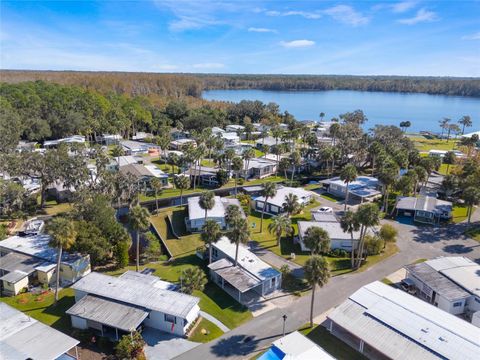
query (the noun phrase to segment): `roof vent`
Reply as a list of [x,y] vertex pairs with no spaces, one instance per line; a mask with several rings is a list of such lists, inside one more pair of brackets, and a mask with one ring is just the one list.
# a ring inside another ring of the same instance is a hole
[[427,328],[422,328],[421,331],[425,333],[429,333],[429,329]]
[[440,335],[439,340],[443,342],[448,342],[447,339],[446,339],[441,336]]

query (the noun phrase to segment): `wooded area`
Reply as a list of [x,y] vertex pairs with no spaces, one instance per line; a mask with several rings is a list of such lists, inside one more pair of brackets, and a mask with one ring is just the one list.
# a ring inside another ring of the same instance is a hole
[[348,90],[394,92],[407,92],[480,97],[480,78],[420,77],[319,75],[246,75],[214,74],[174,74],[119,72],[89,72],[67,71],[37,71],[3,70],[0,74],[1,82],[14,83],[29,81],[42,80],[67,85],[76,85],[89,89],[93,89],[102,93],[114,92],[118,94],[128,94],[134,96],[155,94],[160,96],[175,97],[193,96],[199,98],[204,89],[251,89],[274,90]]

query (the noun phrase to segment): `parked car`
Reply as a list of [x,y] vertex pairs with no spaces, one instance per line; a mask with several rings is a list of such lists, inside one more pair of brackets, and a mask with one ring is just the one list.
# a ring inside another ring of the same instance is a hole
[[416,293],[416,289],[415,284],[411,279],[407,278],[406,278],[401,281],[400,286],[401,289],[412,295],[415,295]]
[[320,213],[329,213],[333,212],[333,209],[330,207],[322,207],[317,210]]

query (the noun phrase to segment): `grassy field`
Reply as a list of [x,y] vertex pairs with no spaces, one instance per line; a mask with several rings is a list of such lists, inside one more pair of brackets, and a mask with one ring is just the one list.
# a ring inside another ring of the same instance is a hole
[[367,358],[333,335],[324,327],[322,325],[318,325],[312,329],[308,326],[304,326],[299,330],[301,333],[320,346],[334,357],[338,359],[349,359],[362,360]]
[[453,223],[459,223],[466,220],[467,218],[468,207],[461,205],[454,205],[453,208],[452,215],[452,219]]
[[[59,203],[58,204],[56,200],[49,200],[45,202],[45,208],[39,211],[45,214],[52,216],[57,215],[71,211],[73,209],[71,204],[69,203]],[[38,199],[39,201],[39,205],[40,203],[40,199]]]
[[457,167],[457,165],[450,165],[448,168],[448,165],[442,163],[438,171],[439,173],[443,175],[447,175],[447,167],[448,169],[448,174],[450,174],[454,173],[454,172]]
[[49,292],[45,294],[35,295],[31,293],[26,293],[11,297],[1,297],[0,300],[1,301],[21,311],[35,319],[58,330],[68,333],[70,332],[70,318],[65,313],[66,310],[72,306],[75,302],[73,289],[67,288],[60,291],[58,305],[54,305],[54,292]]
[[429,151],[433,149],[436,150],[453,150],[456,145],[456,139],[450,139],[447,143],[447,139],[428,139],[422,136],[411,136],[409,137],[414,143],[416,148],[420,151]]
[[199,324],[198,323],[193,332],[190,335],[188,340],[195,342],[205,343],[210,341],[222,335],[223,333],[221,329],[211,322],[206,319],[202,318]]
[[[173,257],[179,257],[191,254],[193,254],[198,247],[204,246],[204,243],[201,239],[200,234],[189,234],[186,232],[184,220],[187,215],[185,207],[176,207],[163,209],[156,215],[151,216],[150,220],[157,230],[160,233]],[[174,225],[176,233],[181,239],[177,239],[172,233],[167,225],[166,216],[170,216]]]

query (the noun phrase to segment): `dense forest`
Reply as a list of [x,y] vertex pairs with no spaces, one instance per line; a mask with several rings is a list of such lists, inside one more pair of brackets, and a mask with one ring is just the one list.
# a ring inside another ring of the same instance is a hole
[[190,96],[199,98],[203,89],[251,89],[274,90],[349,90],[420,93],[467,96],[480,97],[480,78],[417,77],[383,76],[351,76],[329,75],[253,75],[207,74],[169,74],[147,73],[107,72],[46,71],[24,71],[2,70],[0,74],[1,82],[13,83],[40,80],[66,85],[76,85],[88,89],[92,89],[104,94],[110,92],[134,96],[155,94],[164,97],[178,97]]

